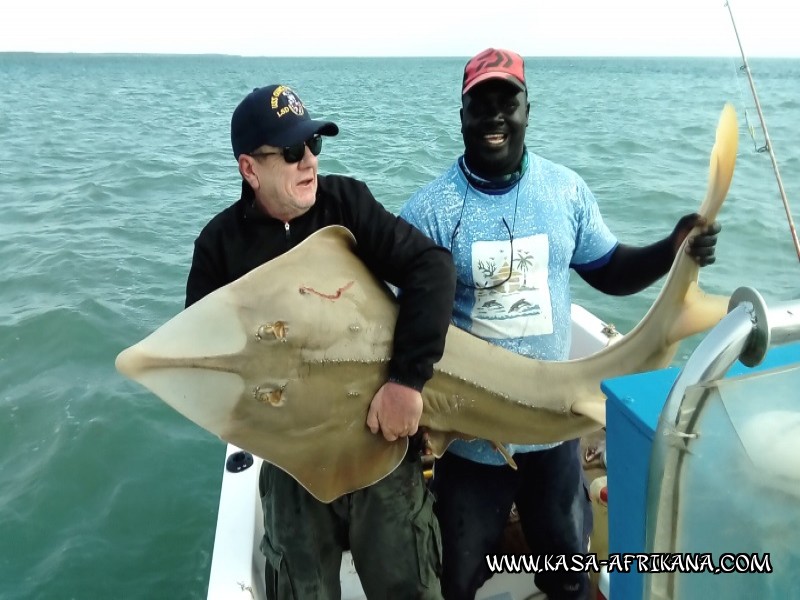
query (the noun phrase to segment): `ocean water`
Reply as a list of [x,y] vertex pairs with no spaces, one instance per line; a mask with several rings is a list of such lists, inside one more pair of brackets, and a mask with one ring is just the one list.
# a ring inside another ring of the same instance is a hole
[[[340,137],[325,141],[319,170],[360,177],[389,209],[396,211],[414,190],[440,173],[462,151],[458,115],[462,59],[268,59],[225,57],[96,56],[0,54],[0,546],[0,599],[205,598],[225,445],[113,370],[114,356],[181,310],[193,241],[205,221],[237,198],[239,178],[228,142],[230,115],[238,100],[253,87],[280,81],[294,86],[314,116],[334,119],[341,127]],[[800,270],[768,156],[748,137],[744,109],[760,134],[754,105],[736,59],[594,59],[530,57],[526,63],[532,102],[528,148],[577,170],[594,190],[608,224],[624,243],[647,244],[668,234],[679,217],[698,208],[707,184],[708,159],[720,110],[727,100],[739,110],[742,136],[736,174],[719,222],[723,224],[717,263],[702,272],[701,284],[708,292],[726,294],[743,285],[755,287],[770,301],[800,298]],[[800,60],[753,60],[751,65],[789,198],[800,203]],[[633,327],[656,296],[660,285],[628,298],[605,297],[575,279],[574,298],[625,332]],[[684,361],[698,340],[685,342],[676,362]]]

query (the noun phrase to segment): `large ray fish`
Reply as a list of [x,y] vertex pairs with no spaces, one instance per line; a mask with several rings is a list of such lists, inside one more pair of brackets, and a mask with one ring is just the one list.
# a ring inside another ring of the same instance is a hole
[[[393,294],[369,272],[352,251],[355,243],[350,231],[336,225],[318,231],[295,248],[203,298],[117,357],[117,370],[145,386],[193,422],[224,439],[284,469],[317,498],[326,502],[380,480],[398,466],[408,447],[406,438],[390,443],[370,432],[364,423],[372,396],[386,379],[397,309]],[[562,362],[538,361],[512,353],[451,326],[444,355],[423,392],[424,408],[420,424],[428,429],[434,453],[439,456],[454,437],[487,439],[499,443],[542,443],[575,438],[604,425],[606,400],[599,387],[602,379],[668,366],[681,339],[714,326],[727,312],[727,299],[705,295],[697,286],[698,266],[681,248],[659,296],[642,321],[620,341],[587,358]],[[737,153],[738,130],[735,112],[729,104],[723,109],[711,155],[709,186],[699,213],[712,223],[729,189]]]

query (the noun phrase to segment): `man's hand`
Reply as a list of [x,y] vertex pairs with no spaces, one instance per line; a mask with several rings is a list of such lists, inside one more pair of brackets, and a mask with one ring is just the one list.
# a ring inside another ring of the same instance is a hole
[[380,430],[387,441],[394,441],[401,437],[411,436],[417,432],[419,420],[422,414],[423,404],[421,394],[414,389],[394,382],[386,382],[378,391],[371,402],[366,423],[372,433],[377,434]]
[[708,225],[698,213],[686,215],[679,220],[670,237],[676,254],[679,250],[682,243],[695,227],[702,227],[701,231],[690,239],[686,246],[686,251],[701,267],[709,265],[715,262],[715,248],[717,241],[717,236],[721,230],[721,225],[716,222]]

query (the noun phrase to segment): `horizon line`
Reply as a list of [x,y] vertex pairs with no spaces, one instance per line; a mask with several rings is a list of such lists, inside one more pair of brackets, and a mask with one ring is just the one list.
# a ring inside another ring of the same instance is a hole
[[[448,58],[469,59],[471,55],[449,54],[414,55],[397,54],[349,55],[260,55],[208,52],[167,52],[145,51],[54,51],[32,50],[0,50],[0,56],[9,55],[29,55],[115,57],[127,56],[174,57],[213,57],[259,59],[431,59]],[[702,54],[696,55],[682,54],[528,54],[520,53],[525,58],[537,59],[542,58],[565,59],[622,59],[626,58],[639,59],[661,58],[666,59],[714,59],[741,58],[740,54]],[[748,59],[800,59],[800,55],[747,54]]]

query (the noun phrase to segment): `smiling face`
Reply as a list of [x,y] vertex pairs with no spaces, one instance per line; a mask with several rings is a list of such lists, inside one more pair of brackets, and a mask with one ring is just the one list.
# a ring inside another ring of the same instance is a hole
[[465,157],[468,167],[478,175],[489,178],[501,176],[514,172],[519,166],[522,159],[529,109],[526,92],[503,80],[490,80],[477,85],[462,97],[461,121],[462,125],[461,131],[465,147]]
[[239,159],[239,166],[242,175],[254,190],[256,202],[265,213],[274,218],[287,222],[307,212],[314,204],[316,199],[318,160],[306,145],[303,157],[299,162],[287,163],[284,159],[279,148],[263,145],[253,153],[263,155],[258,157],[242,154]]

